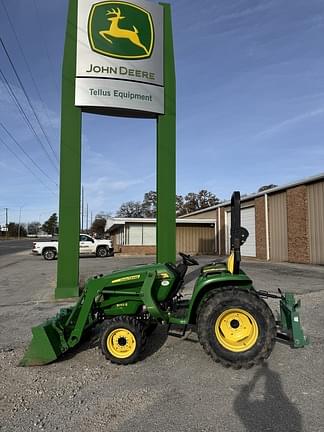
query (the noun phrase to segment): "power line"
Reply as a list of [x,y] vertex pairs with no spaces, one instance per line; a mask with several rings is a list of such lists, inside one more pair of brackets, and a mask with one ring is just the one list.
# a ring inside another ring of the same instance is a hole
[[[20,158],[4,140],[0,137],[0,141],[7,149],[10,153],[14,155],[16,159],[18,159],[20,163],[22,163],[27,170],[39,181],[47,188],[49,187],[44,183],[42,179],[35,174],[24,161],[24,160]],[[54,193],[50,188],[49,190]]]
[[58,186],[56,182],[50,178],[46,172],[33,160],[25,150],[13,136],[3,124],[0,120],[0,125],[5,131],[9,136],[16,144],[19,148],[33,164],[38,170],[42,172],[43,176],[44,175],[52,182],[57,186]]
[[43,47],[49,63],[50,69],[52,75],[53,81],[57,91],[59,92],[59,90],[54,76],[53,73],[54,66],[49,54],[46,44],[44,42],[45,38],[44,36],[45,34],[42,22],[37,4],[38,3],[34,0],[33,1],[33,2],[36,14],[36,20],[38,20],[39,27],[41,31],[42,34],[40,40],[42,41]]
[[0,42],[5,53],[8,59],[17,79],[20,85],[29,104],[29,105],[33,112],[38,124],[44,135],[46,140],[54,155],[56,159],[57,160],[58,160],[57,156],[53,148],[45,131],[33,106],[24,86],[13,63],[4,43],[0,35]]
[[3,79],[8,91],[10,95],[24,119],[26,123],[29,128],[33,133],[43,149],[52,165],[55,169],[57,172],[57,167],[54,163],[51,158],[39,137],[39,136],[33,126],[26,114],[23,108],[14,92],[11,87],[11,86],[0,67],[0,74]]
[[35,89],[43,107],[46,114],[48,120],[51,124],[53,128],[54,129],[55,129],[51,118],[47,111],[48,111],[47,107],[41,94],[38,87],[32,71],[21,44],[19,40],[18,35],[11,19],[7,8],[3,0],[1,0],[1,3],[4,10],[9,23],[14,35],[21,54],[24,60],[28,70]]
[[[10,147],[0,136],[0,140],[1,142],[8,150],[10,152],[23,164],[28,171],[32,173],[35,178],[39,181],[49,190],[54,194],[56,194],[43,182],[44,181],[33,172],[30,168]],[[46,175],[40,167],[36,164],[36,167],[42,172]],[[32,159],[30,160],[35,164]],[[52,181],[50,178],[49,179]]]
[[43,181],[40,177],[37,176],[23,160],[16,154],[4,140],[0,137],[0,142],[6,147],[8,151],[12,153],[16,159],[20,161],[23,166],[40,182],[54,195],[56,195]]

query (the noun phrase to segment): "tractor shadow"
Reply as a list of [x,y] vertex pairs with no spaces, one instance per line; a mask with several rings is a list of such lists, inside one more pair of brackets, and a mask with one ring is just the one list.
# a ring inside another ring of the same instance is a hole
[[[99,324],[95,327],[89,330],[83,335],[82,339],[78,345],[73,349],[62,355],[57,361],[59,362],[63,362],[73,358],[78,354],[85,351],[95,348],[101,351],[100,344],[100,340],[102,332],[102,325]],[[142,360],[153,355],[156,352],[163,346],[166,341],[168,337],[167,326],[163,325],[159,325],[151,335],[147,337],[146,345],[140,357]]]
[[[247,432],[257,432],[269,430],[279,432],[302,432],[302,417],[295,404],[291,402],[285,393],[278,373],[270,369],[267,363],[264,363],[257,371],[249,384],[241,386],[241,390],[234,400],[234,408],[235,412],[239,417]],[[259,390],[255,393],[255,388],[260,378],[264,383],[264,387],[261,395]]]
[[62,362],[67,361],[71,359],[77,355],[77,354],[87,350],[95,348],[100,349],[100,341],[101,333],[102,329],[100,325],[88,330],[84,333],[80,342],[77,346],[63,354],[62,356],[58,358],[57,362]]
[[158,325],[157,327],[152,334],[147,337],[147,339],[145,347],[141,355],[141,359],[143,360],[151,356],[162,348],[168,338],[168,334],[167,327],[166,325]]

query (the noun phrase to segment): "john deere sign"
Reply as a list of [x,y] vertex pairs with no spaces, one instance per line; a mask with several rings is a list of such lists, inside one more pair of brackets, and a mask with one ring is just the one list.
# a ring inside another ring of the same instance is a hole
[[[58,256],[56,298],[67,298],[79,295],[79,244],[80,220],[82,112],[130,117],[156,118],[157,236],[157,262],[175,262],[176,246],[176,193],[175,183],[176,175],[176,91],[171,12],[170,4],[153,2],[146,0],[115,1],[111,0],[68,0],[68,13],[62,75],[60,172],[60,232]],[[134,137],[134,152],[142,143]],[[113,142],[109,145],[113,152]],[[146,122],[142,122],[144,129]]]
[[158,114],[164,114],[163,65],[163,8],[156,4],[142,0],[137,0],[133,2],[115,1],[108,1],[96,2],[92,0],[79,1],[76,94],[75,102],[77,106],[85,107],[112,108],[140,111]]
[[94,4],[90,12],[88,32],[90,44],[93,51],[112,57],[124,59],[141,59],[150,57],[153,48],[154,38],[154,29],[151,14],[142,8],[133,4],[128,4],[124,2],[103,2],[105,3]]

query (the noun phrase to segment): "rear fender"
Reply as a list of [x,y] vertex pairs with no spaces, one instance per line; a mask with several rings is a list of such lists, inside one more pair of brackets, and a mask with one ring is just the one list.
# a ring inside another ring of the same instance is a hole
[[226,287],[238,287],[244,290],[249,290],[254,289],[251,281],[248,277],[242,278],[235,275],[222,280],[215,281],[207,281],[204,283],[196,284],[194,292],[190,302],[187,317],[189,324],[196,324],[197,317],[197,313],[200,305],[206,296],[212,291],[216,291],[219,289]]

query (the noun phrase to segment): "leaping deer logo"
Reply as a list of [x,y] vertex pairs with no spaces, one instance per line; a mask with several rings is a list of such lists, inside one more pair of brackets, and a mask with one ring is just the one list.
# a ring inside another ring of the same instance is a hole
[[113,40],[110,38],[123,39],[128,39],[132,44],[137,46],[143,49],[147,55],[149,51],[141,42],[138,29],[133,25],[133,30],[124,29],[119,27],[119,21],[126,18],[125,16],[121,16],[121,12],[118,7],[117,10],[113,9],[107,11],[106,15],[108,16],[107,20],[111,23],[109,29],[105,30],[99,31],[99,34],[104,38],[111,44],[113,44]]

